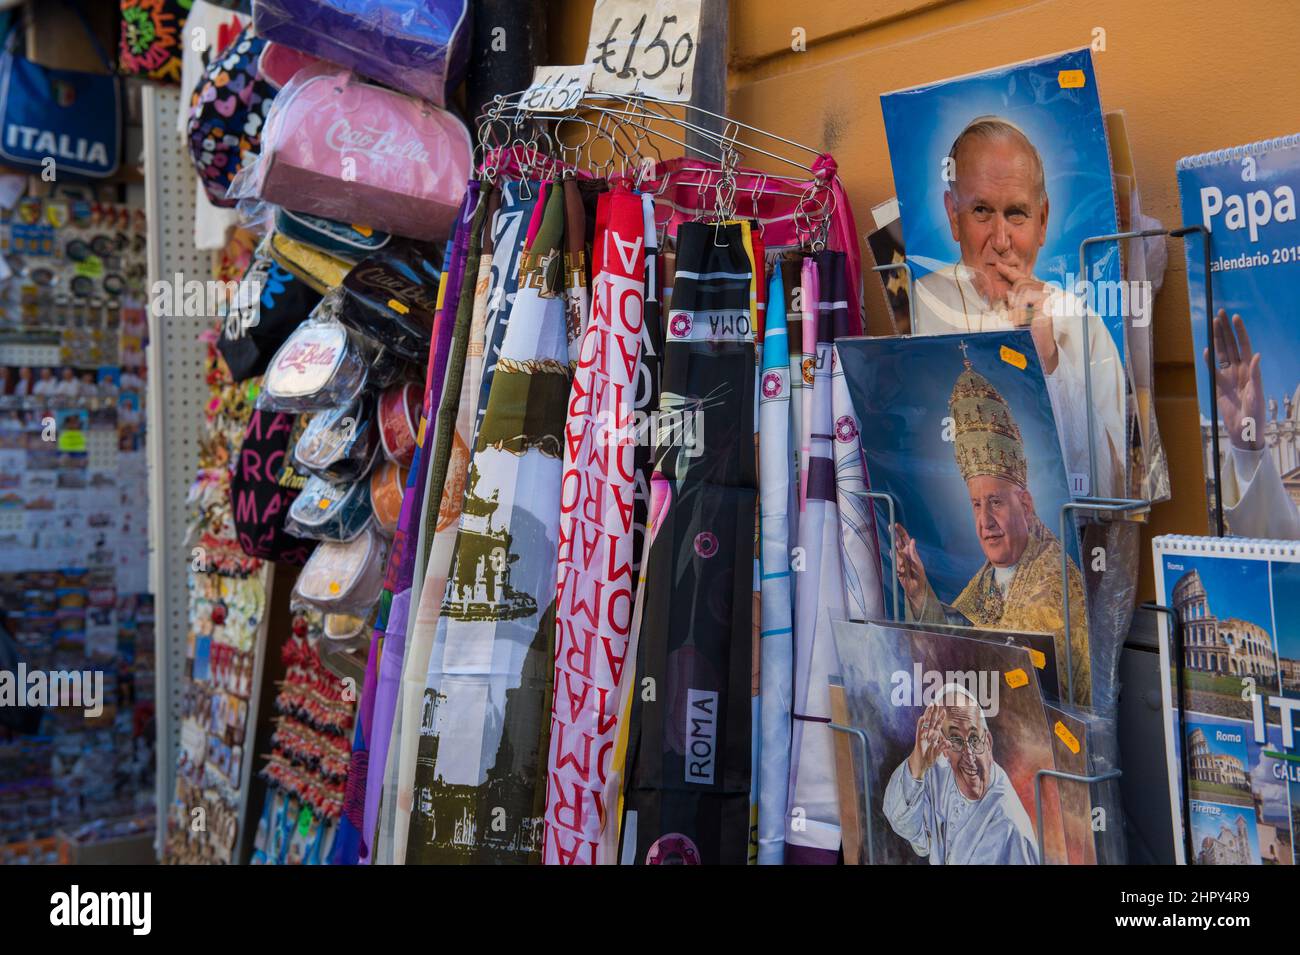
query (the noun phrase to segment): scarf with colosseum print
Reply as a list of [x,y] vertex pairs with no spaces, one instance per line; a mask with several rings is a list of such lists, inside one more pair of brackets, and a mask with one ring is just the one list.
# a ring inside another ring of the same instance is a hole
[[[417,442],[416,454],[409,471],[397,528],[391,548],[369,650],[353,744],[353,757],[349,763],[344,812],[331,855],[331,864],[341,865],[368,862],[374,833],[366,828],[365,809],[371,749],[374,744],[374,716],[378,693],[380,663],[383,641],[388,628],[394,594],[409,588],[414,569],[408,559],[415,543],[413,516],[418,516],[427,463]],[[460,284],[449,281],[463,260],[473,216],[478,200],[478,182],[471,181],[461,205],[452,238],[445,249],[438,301],[444,303],[449,287]],[[441,320],[444,309],[440,307],[435,319],[426,378],[423,414],[427,416],[437,403],[443,379],[436,369],[449,346],[451,335],[450,324]],[[381,774],[384,766],[380,764],[376,771]]]
[[[418,473],[424,482],[411,494],[412,508],[399,521],[399,529],[406,529],[403,563],[396,578],[379,667],[371,749],[374,770],[368,774],[364,817],[365,835],[372,848],[369,858],[363,853],[361,860],[387,862],[392,838],[376,841],[381,799],[385,792],[390,800],[396,791],[385,785],[406,649],[417,569],[422,583],[425,563],[421,529],[421,511],[427,494],[431,506],[439,504],[452,443],[451,436],[460,398],[482,240],[490,189],[472,190],[475,201],[467,232],[463,232],[465,249],[458,267],[460,285],[453,304],[444,300],[442,322],[451,326],[440,389],[428,393],[429,409],[425,411],[420,433]],[[374,846],[383,844],[382,858],[375,858]]]
[[622,836],[622,861],[640,864],[746,863],[749,848],[752,648],[751,626],[755,512],[757,501],[754,437],[755,354],[751,318],[751,258],[740,222],[718,224],[684,223],[679,226],[676,271],[663,360],[647,561],[638,599],[637,669],[629,728]]
[[[464,494],[464,486],[469,463],[470,430],[476,410],[475,400],[481,375],[486,315],[491,285],[491,269],[493,258],[492,225],[500,205],[500,191],[493,187],[488,194],[465,356],[454,432],[446,452],[445,478],[429,477],[421,537],[422,550],[428,550],[422,581],[418,570],[411,596],[416,609],[410,623],[393,736],[394,751],[390,756],[381,823],[392,843],[392,860],[398,864],[405,859],[419,730],[420,710],[431,647],[442,600]],[[438,486],[442,491],[435,506],[433,494]]]
[[564,472],[561,489],[556,620],[555,695],[552,709],[544,861],[549,864],[596,864],[616,861],[597,857],[600,832],[613,816],[607,810],[607,766],[616,732],[615,712],[622,684],[631,669],[626,658],[633,607],[636,430],[634,404],[643,332],[645,247],[642,199],[622,186],[598,197],[594,248],[591,314],[581,338],[565,426]]
[[488,404],[474,447],[450,572],[428,666],[406,861],[425,863],[538,863],[541,859],[554,640],[555,590],[565,409],[571,378],[562,281],[563,191],[550,187],[534,239],[521,258],[519,288],[497,361]]

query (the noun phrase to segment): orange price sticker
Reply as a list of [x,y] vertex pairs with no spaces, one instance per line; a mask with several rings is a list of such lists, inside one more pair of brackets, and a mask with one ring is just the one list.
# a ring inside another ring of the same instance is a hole
[[397,313],[405,315],[409,312],[408,306],[394,298],[386,303],[389,308]]
[[1023,371],[1027,366],[1027,360],[1024,354],[1005,345],[1000,348],[1000,356],[1003,361]]
[[332,502],[328,499],[319,499],[318,507],[323,510],[328,509],[331,505]]
[[1082,88],[1086,85],[1086,80],[1084,72],[1076,69],[1059,71],[1058,76],[1058,83],[1061,89],[1075,89]]
[[1018,668],[1014,670],[1005,672],[1004,677],[1008,685],[1012,688],[1019,688],[1028,684],[1029,678],[1023,669]]
[[1080,744],[1078,740],[1071,731],[1067,728],[1063,722],[1058,720],[1055,724],[1054,730],[1055,734],[1073,754],[1078,754],[1080,750]]
[[1041,652],[1030,647],[1028,651],[1034,667],[1038,669],[1044,669],[1046,665],[1046,656]]

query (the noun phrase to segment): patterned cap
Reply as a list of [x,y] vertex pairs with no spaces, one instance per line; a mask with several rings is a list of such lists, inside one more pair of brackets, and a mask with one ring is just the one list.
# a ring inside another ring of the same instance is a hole
[[1021,433],[1005,400],[986,378],[973,370],[970,360],[964,359],[965,369],[957,379],[949,401],[949,408],[954,424],[954,446],[956,459],[963,479],[967,481],[976,476],[987,475],[1007,480],[1023,489],[1027,487],[1027,465]]

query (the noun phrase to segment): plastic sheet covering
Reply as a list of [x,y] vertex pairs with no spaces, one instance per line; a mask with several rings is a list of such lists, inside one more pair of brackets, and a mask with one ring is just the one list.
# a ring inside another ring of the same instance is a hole
[[468,63],[472,27],[469,0],[260,0],[254,6],[254,25],[258,35],[351,69],[405,93],[441,106],[463,79]]

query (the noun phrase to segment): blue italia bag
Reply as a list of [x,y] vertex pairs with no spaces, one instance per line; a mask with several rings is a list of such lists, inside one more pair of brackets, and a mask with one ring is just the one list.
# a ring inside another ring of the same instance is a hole
[[[80,177],[101,178],[112,176],[118,169],[121,150],[121,107],[119,82],[116,76],[44,67],[17,54],[16,50],[22,31],[17,23],[8,33],[0,59],[0,163],[41,173],[52,158],[55,176],[67,173]],[[106,66],[113,66],[91,31],[87,31]]]

